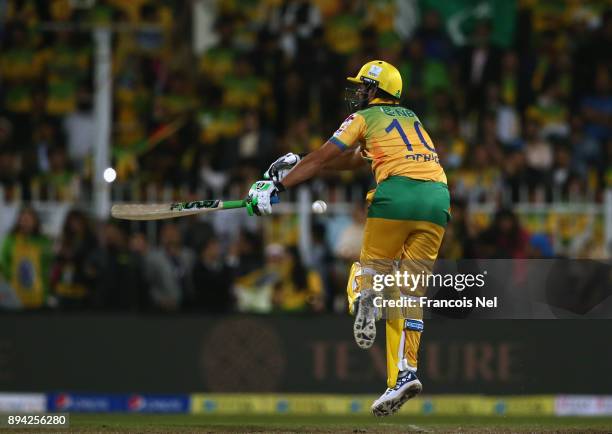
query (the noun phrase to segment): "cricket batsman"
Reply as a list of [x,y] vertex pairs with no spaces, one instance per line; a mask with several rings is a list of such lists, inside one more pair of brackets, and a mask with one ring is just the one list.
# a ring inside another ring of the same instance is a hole
[[[384,310],[376,300],[381,295],[373,286],[376,275],[392,273],[400,269],[416,273],[429,273],[437,256],[450,215],[450,200],[446,177],[431,139],[415,113],[399,105],[402,89],[402,81],[399,71],[392,65],[380,59],[364,64],[356,76],[347,78],[351,85],[345,98],[352,113],[324,145],[303,157],[291,153],[277,159],[264,174],[265,179],[253,184],[248,194],[248,211],[257,215],[269,215],[279,193],[315,176],[322,170],[352,170],[369,163],[377,185],[367,196],[368,210],[359,262],[352,265],[347,290],[350,313],[355,317],[353,329],[357,345],[364,349],[372,347],[376,336],[376,320],[383,318]],[[416,375],[418,350],[423,329],[422,308],[416,307],[402,310],[402,315],[386,313],[387,390],[372,404],[372,413],[377,416],[391,415],[398,411],[405,402],[421,392],[423,386]],[[426,287],[399,289],[399,297],[414,299],[424,295]]]

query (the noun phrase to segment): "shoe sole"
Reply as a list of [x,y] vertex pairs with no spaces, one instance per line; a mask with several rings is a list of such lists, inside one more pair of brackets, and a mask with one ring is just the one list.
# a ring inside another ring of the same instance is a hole
[[373,302],[374,296],[373,291],[368,290],[364,290],[358,299],[359,304],[353,327],[354,337],[357,344],[361,349],[370,349],[374,343],[376,336],[376,330],[374,308]]
[[394,414],[409,400],[413,398],[419,394],[422,390],[422,385],[419,380],[414,384],[410,385],[402,395],[393,399],[388,400],[381,403],[377,405],[373,405],[371,409],[374,416],[378,417],[382,417],[389,416]]

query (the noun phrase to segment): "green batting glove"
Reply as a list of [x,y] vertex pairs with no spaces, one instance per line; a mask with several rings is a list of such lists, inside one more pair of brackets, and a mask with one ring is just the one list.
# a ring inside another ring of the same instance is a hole
[[[247,198],[251,205],[250,209],[254,215],[260,216],[272,214],[272,205],[279,202],[278,193],[284,190],[283,184],[268,180],[261,180],[254,183],[250,189]],[[250,212],[248,208],[246,212]]]

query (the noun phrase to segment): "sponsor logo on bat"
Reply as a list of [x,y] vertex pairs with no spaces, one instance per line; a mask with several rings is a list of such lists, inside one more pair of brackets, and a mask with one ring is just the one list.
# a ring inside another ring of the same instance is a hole
[[211,208],[216,208],[219,206],[220,200],[203,200],[201,201],[180,202],[171,204],[170,209],[172,211],[178,211],[198,209]]

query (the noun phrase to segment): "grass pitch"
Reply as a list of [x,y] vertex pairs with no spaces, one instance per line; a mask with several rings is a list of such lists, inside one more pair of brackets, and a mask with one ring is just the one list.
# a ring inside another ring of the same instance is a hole
[[[297,432],[320,433],[349,433],[452,432],[470,433],[475,432],[493,433],[504,432],[612,432],[612,418],[540,417],[498,417],[416,416],[398,415],[386,418],[377,418],[370,416],[245,416],[110,414],[72,414],[70,417],[71,429],[48,430],[44,432],[123,432],[156,433],[179,432],[210,433],[221,432],[260,433],[277,432],[290,433]],[[40,428],[33,430],[17,430],[24,432],[43,432]]]

